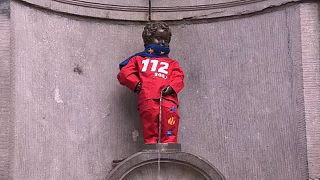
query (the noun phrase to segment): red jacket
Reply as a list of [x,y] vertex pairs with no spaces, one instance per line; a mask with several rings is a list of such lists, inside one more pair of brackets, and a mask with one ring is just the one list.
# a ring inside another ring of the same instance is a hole
[[183,83],[184,75],[183,71],[177,61],[171,59],[166,57],[157,58],[143,57],[139,56],[135,56],[130,59],[129,63],[121,69],[117,76],[119,83],[126,86],[133,91],[141,80],[142,86],[141,90],[138,96],[139,100],[138,101],[139,104],[144,101],[150,99],[159,99],[161,90],[168,85],[169,85],[173,88],[174,92],[173,94],[163,97],[178,104],[178,100],[177,93],[179,93],[184,86],[184,81]]

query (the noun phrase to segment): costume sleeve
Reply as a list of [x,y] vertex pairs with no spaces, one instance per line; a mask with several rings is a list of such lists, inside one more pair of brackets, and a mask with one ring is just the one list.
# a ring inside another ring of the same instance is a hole
[[184,86],[184,81],[183,83],[184,77],[184,73],[182,69],[177,62],[175,62],[173,68],[172,72],[172,76],[170,84],[169,84],[177,94],[181,91]]
[[136,87],[140,80],[138,72],[138,68],[136,58],[134,57],[130,59],[127,65],[122,68],[121,69],[117,76],[118,79],[120,83],[121,84],[129,88],[130,90],[134,91]]

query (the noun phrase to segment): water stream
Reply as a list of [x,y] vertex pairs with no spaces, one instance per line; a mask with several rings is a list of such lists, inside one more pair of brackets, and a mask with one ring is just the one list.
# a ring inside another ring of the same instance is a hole
[[158,150],[158,158],[157,165],[158,169],[157,167],[158,170],[157,175],[157,180],[162,180],[161,171],[161,158],[160,147]]
[[[161,125],[162,121],[162,99],[163,95],[161,90],[160,97],[159,108],[159,112],[158,129],[158,145],[162,145],[159,143],[161,143],[161,139],[162,127],[162,123]],[[161,160],[161,153],[160,155],[161,146],[159,146],[158,149],[158,172],[157,176],[158,178],[156,179],[161,180],[162,180],[161,174],[160,170],[161,172],[161,166],[160,168]]]

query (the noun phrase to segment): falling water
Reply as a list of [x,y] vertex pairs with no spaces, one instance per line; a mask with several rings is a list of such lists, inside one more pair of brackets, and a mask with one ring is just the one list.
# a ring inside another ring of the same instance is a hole
[[[162,124],[161,126],[162,120],[162,99],[163,95],[161,90],[160,96],[159,109],[159,113],[158,128],[158,144],[156,145],[161,145],[161,140]],[[156,179],[161,180],[162,180],[161,174],[160,170],[161,172],[160,162],[161,164],[161,153],[160,155],[161,146],[158,146],[158,178]]]
[[161,174],[161,170],[160,163],[161,165],[161,160],[160,147],[158,150],[158,158],[157,165],[158,169],[157,174],[157,180],[162,180]]

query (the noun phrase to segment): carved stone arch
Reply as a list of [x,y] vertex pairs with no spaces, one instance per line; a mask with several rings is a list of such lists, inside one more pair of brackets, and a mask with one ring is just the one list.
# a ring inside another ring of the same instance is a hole
[[[130,179],[130,176],[135,173],[136,169],[141,169],[150,168],[153,164],[157,165],[161,162],[162,165],[169,166],[173,165],[175,168],[179,169],[179,167],[184,167],[188,169],[188,171],[192,171],[197,174],[198,179],[209,180],[225,180],[225,178],[219,170],[208,162],[202,158],[189,153],[183,152],[169,152],[147,151],[143,151],[135,154],[131,156],[122,162],[113,169],[104,180],[121,180]],[[157,171],[153,169],[150,172],[155,172]],[[138,176],[141,178],[142,175]]]
[[[197,19],[203,19],[238,15],[251,13],[256,11],[260,11],[271,6],[278,6],[287,3],[301,0],[218,0],[214,1],[208,0],[204,0],[195,2],[188,0],[183,0],[181,1],[176,0],[172,1],[152,1],[152,20],[174,20]],[[148,0],[135,0],[133,4],[131,0],[120,1],[110,0],[105,1],[101,0],[17,0],[22,1],[59,12],[68,13],[78,15],[107,19],[136,21],[148,21]]]

